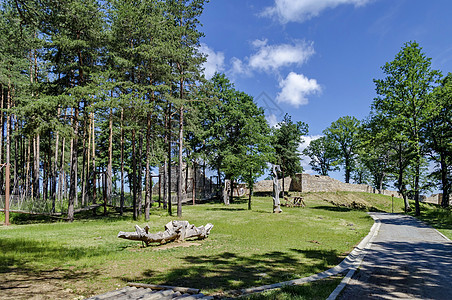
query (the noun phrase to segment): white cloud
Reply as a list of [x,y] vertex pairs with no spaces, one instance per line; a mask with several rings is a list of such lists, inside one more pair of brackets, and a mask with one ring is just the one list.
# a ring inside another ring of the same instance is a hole
[[210,79],[216,72],[220,72],[224,70],[224,60],[225,58],[224,53],[220,52],[216,52],[205,44],[203,43],[202,42],[199,51],[207,55],[207,59],[205,63],[203,65],[204,70],[204,74],[207,79]]
[[315,53],[312,42],[308,43],[303,41],[298,41],[294,44],[268,45],[266,40],[257,40],[252,43],[258,50],[256,53],[250,56],[248,65],[251,69],[263,71],[277,71],[279,68],[295,64],[300,65],[304,63]]
[[258,48],[265,46],[266,46],[266,45],[268,41],[268,39],[265,39],[261,40],[257,39],[250,43],[255,47]]
[[279,85],[282,91],[277,95],[276,99],[279,103],[281,102],[288,103],[292,105],[297,108],[301,105],[306,105],[308,102],[307,96],[312,94],[321,93],[321,88],[315,79],[309,79],[302,74],[297,74],[291,71],[287,77],[279,82]]
[[277,116],[275,114],[271,114],[267,116],[266,117],[267,121],[270,127],[273,128],[273,127],[277,128],[279,127],[278,124],[279,123],[277,119]]
[[283,24],[290,22],[303,22],[319,15],[320,12],[328,8],[334,8],[340,5],[346,4],[353,5],[356,7],[362,6],[374,0],[275,0],[274,6],[268,7],[262,12],[262,16],[272,17],[276,18]]
[[307,61],[315,52],[312,42],[307,42],[298,40],[291,44],[268,45],[267,39],[262,40],[254,40],[251,44],[257,50],[250,57],[246,57],[244,60],[234,57],[231,60],[231,68],[229,72],[233,75],[237,75],[240,74],[250,76],[253,71],[259,71],[279,73],[279,68],[286,67],[293,65],[301,65]]
[[[313,136],[302,136],[303,140],[303,142],[299,144],[298,151],[301,153],[307,147],[308,147],[312,140],[313,141],[323,136],[321,135],[315,135]],[[304,173],[312,174],[316,173],[310,168],[312,167],[308,164],[310,163],[310,159],[309,157],[302,154],[300,156],[300,158],[301,164],[304,170]]]
[[243,75],[249,76],[251,75],[251,71],[247,65],[243,63],[243,61],[235,57],[234,56],[231,60],[231,68],[229,72],[233,77],[240,74]]
[[317,139],[323,136],[324,135],[315,135],[311,136],[302,136],[303,140],[304,141],[300,143],[298,150],[301,152],[309,146],[312,141]]

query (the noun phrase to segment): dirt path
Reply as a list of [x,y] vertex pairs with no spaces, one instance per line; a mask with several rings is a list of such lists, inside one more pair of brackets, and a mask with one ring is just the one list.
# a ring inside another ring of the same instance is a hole
[[355,275],[341,294],[338,299],[452,299],[452,242],[441,235],[435,230],[415,218],[403,215],[380,213],[371,213],[381,220],[381,227],[359,270]]

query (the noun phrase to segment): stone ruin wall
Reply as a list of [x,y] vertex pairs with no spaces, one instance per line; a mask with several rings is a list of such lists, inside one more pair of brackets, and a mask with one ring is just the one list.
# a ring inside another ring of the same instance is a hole
[[[377,193],[389,196],[394,195],[394,197],[403,198],[397,191],[383,190],[380,191],[368,185],[362,184],[355,184],[345,183],[327,176],[303,174],[296,174],[293,180],[289,177],[285,178],[285,191],[306,192],[334,192],[343,191],[358,192]],[[264,180],[256,183],[253,188],[254,192],[272,192],[273,188],[273,184],[272,180]],[[282,179],[279,179],[280,185],[282,185]]]
[[[423,202],[435,204],[441,205],[442,204],[443,194],[441,193],[437,194],[434,194],[428,197],[426,196],[421,196],[421,201]],[[449,197],[449,204],[452,205],[452,193]]]
[[[284,191],[305,192],[336,192],[340,191],[361,192],[381,194],[388,196],[395,195],[393,197],[402,198],[402,195],[396,191],[386,190],[378,190],[369,185],[363,184],[356,184],[344,183],[328,176],[304,174],[298,173],[293,180],[289,177],[285,178],[284,183],[285,187]],[[212,185],[213,193],[216,187],[216,177],[211,183],[211,178],[206,177],[203,181],[203,174],[201,168],[196,168],[196,180],[197,199],[203,195],[198,195],[204,188],[208,193]],[[254,184],[253,188],[253,192],[270,193],[273,191],[273,180],[263,180]],[[441,204],[442,194],[435,194],[429,197],[421,196],[421,201],[436,204]],[[177,176],[177,168],[173,166],[172,173],[172,189],[176,190]],[[244,189],[247,195],[249,192],[245,184],[239,184],[234,190],[234,196],[240,196],[239,189]],[[158,194],[158,183],[153,186],[153,195]],[[193,169],[189,167],[189,178],[193,178],[194,174]],[[191,191],[192,185],[190,181],[187,188]],[[183,185],[185,189],[185,172],[183,172],[184,178]],[[282,179],[279,179],[280,186],[282,187]],[[163,174],[163,169],[160,169],[161,174]],[[452,194],[450,200],[452,205]],[[203,185],[205,179],[205,186]]]

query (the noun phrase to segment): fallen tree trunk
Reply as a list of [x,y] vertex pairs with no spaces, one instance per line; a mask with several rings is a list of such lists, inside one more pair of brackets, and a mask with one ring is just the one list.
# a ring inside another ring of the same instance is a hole
[[165,231],[154,233],[156,234],[149,233],[149,226],[145,225],[144,229],[137,225],[135,225],[136,232],[126,232],[120,231],[118,234],[118,238],[141,241],[145,242],[147,246],[152,243],[158,243],[163,244],[169,241],[182,241],[189,238],[194,238],[203,239],[207,237],[210,233],[210,231],[213,227],[213,225],[209,223],[205,226],[197,227],[191,224],[187,221],[173,221],[165,224]]

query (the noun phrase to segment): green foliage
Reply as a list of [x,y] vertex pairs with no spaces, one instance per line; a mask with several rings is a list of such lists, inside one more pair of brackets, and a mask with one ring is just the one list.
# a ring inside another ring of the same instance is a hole
[[374,80],[376,87],[376,91],[379,96],[374,100],[373,107],[376,113],[380,114],[386,119],[390,119],[389,124],[397,124],[393,127],[390,127],[391,132],[396,132],[395,127],[404,136],[409,144],[409,148],[413,149],[413,158],[410,164],[414,165],[415,173],[414,191],[416,203],[416,213],[419,214],[419,185],[421,161],[422,158],[421,131],[425,125],[429,108],[433,104],[430,100],[430,94],[439,78],[440,72],[431,69],[431,59],[426,57],[421,48],[416,42],[410,42],[405,44],[393,61],[385,64],[382,68],[387,78]]
[[375,188],[384,189],[388,183],[390,174],[396,170],[395,159],[398,147],[391,141],[391,133],[388,129],[387,122],[378,115],[371,115],[368,119],[363,122],[360,133],[360,144],[358,148],[359,162],[370,172],[371,183]]
[[335,147],[335,141],[331,140],[324,136],[319,138],[311,141],[309,145],[303,150],[303,154],[307,156],[311,159],[310,163],[309,163],[313,170],[317,172],[321,175],[328,176],[328,172],[332,171],[336,171],[339,169],[337,165],[338,160],[337,159],[339,155],[337,147]]
[[200,118],[203,130],[199,139],[203,141],[201,150],[209,154],[205,156],[212,167],[220,170],[229,179],[242,179],[250,185],[264,172],[268,162],[272,159],[272,149],[270,144],[269,127],[265,119],[263,109],[258,107],[252,97],[243,92],[237,91],[224,74],[216,73],[209,82],[207,97],[210,97],[211,101],[200,102],[198,106],[201,116]]
[[443,199],[445,199],[442,204],[445,207],[449,205],[447,200],[451,192],[452,180],[452,73],[450,73],[442,79],[441,84],[434,91],[430,98],[433,104],[428,107],[427,121],[422,129],[422,139],[426,151],[435,164],[435,169],[431,176],[436,182],[439,182],[443,192]]
[[292,176],[303,171],[300,160],[300,154],[298,149],[301,142],[303,141],[302,136],[308,134],[308,125],[300,121],[294,123],[289,115],[287,113],[281,122],[278,123],[276,127],[272,129],[273,138],[272,143],[275,150],[275,163],[280,165],[283,176]]
[[324,130],[324,134],[330,141],[334,141],[334,145],[336,146],[336,153],[341,153],[338,157],[340,164],[344,165],[345,171],[345,182],[349,183],[350,179],[350,175],[354,168],[354,161],[357,153],[357,149],[360,142],[359,135],[360,121],[353,117],[349,116],[345,116],[340,118],[332,123],[328,128]]

